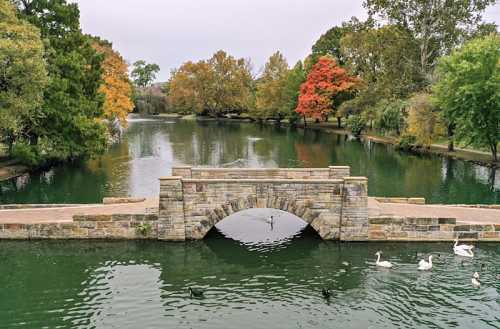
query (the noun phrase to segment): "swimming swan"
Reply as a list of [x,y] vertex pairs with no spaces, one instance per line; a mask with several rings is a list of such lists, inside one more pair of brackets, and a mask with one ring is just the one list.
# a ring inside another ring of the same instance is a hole
[[464,257],[474,257],[474,254],[472,250],[474,247],[475,246],[462,244],[460,246],[458,243],[458,236],[455,240],[454,247],[453,245],[454,254]]
[[476,287],[480,287],[481,284],[479,280],[479,273],[477,272],[475,272],[472,277],[471,280],[473,286]]
[[465,250],[470,250],[474,249],[474,247],[473,245],[461,244],[459,246],[458,241],[459,243],[458,237],[456,237],[454,247],[454,249],[457,248]]
[[377,256],[376,265],[382,267],[387,268],[391,268],[394,266],[388,261],[380,261],[381,253],[379,250],[375,255]]
[[271,216],[266,220],[268,224],[273,225],[274,223],[274,218],[275,217]]
[[418,270],[431,270],[433,266],[432,259],[433,256],[431,254],[429,257],[429,261],[425,261],[424,259],[420,260],[419,264],[418,265]]

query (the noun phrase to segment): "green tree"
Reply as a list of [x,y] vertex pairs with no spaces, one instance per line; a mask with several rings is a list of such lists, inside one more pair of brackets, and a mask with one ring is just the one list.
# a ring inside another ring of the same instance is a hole
[[500,36],[496,35],[486,37],[474,40],[468,43],[460,49],[441,59],[438,68],[438,81],[433,88],[437,104],[442,110],[443,115],[447,123],[452,123],[455,127],[456,138],[470,145],[489,148],[494,161],[498,161],[497,149],[500,138]]
[[470,31],[475,29],[481,20],[483,11],[490,5],[494,4],[497,0],[468,0],[458,1],[438,0],[365,0],[364,5],[368,10],[370,16],[379,16],[392,24],[396,24],[410,32],[418,43],[421,74],[428,82],[439,57],[447,54],[458,45]]
[[272,117],[280,121],[285,117],[287,113],[285,104],[285,97],[284,90],[288,73],[288,63],[282,54],[278,51],[271,56],[265,66],[264,71],[257,85],[256,96],[256,109],[257,115],[261,118],[267,118]]
[[299,118],[299,116],[295,110],[297,108],[299,95],[300,95],[300,86],[306,81],[307,75],[304,69],[302,62],[298,61],[292,69],[288,73],[284,84],[283,91],[283,107],[282,112],[286,114],[286,118],[292,123],[296,122]]
[[29,136],[31,129],[36,125],[39,114],[38,110],[43,101],[43,91],[47,82],[47,73],[43,56],[44,49],[39,30],[30,24],[16,17],[16,9],[8,0],[0,0],[0,141],[7,144],[10,152],[15,142]]
[[74,160],[93,156],[103,152],[107,142],[106,126],[98,119],[102,117],[104,96],[98,92],[102,82],[101,77],[101,70],[102,56],[97,54],[92,45],[92,40],[81,33],[79,21],[79,10],[77,5],[68,3],[64,0],[23,0],[17,2],[21,16],[40,29],[42,38],[46,40],[46,58],[49,77],[49,83],[44,92],[44,102],[40,109],[40,118],[28,136],[30,148],[44,161]]
[[145,88],[149,86],[155,79],[161,68],[156,64],[148,64],[143,60],[138,60],[133,65],[133,69],[131,73],[131,76],[136,86],[140,88]]

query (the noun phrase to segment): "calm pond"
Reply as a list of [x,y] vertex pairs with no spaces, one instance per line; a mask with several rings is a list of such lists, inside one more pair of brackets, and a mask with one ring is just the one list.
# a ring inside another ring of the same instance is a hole
[[157,196],[159,189],[158,177],[170,174],[172,165],[184,164],[206,166],[275,167],[325,167],[329,165],[349,165],[352,169],[352,175],[360,175],[369,177],[369,194],[373,196],[414,196],[425,197],[429,203],[500,203],[500,172],[466,162],[433,156],[417,156],[397,151],[391,146],[359,141],[345,136],[319,131],[282,128],[244,123],[177,121],[165,119],[132,117],[123,141],[115,146],[104,156],[80,166],[68,165],[57,167],[42,173],[26,175],[0,183],[0,203],[98,203],[106,196]]
[[[476,258],[469,260],[454,256],[450,243],[346,243],[324,242],[299,218],[277,210],[261,209],[237,213],[219,222],[204,241],[181,243],[143,242],[25,241],[0,241],[0,328],[200,328],[227,329],[238,328],[264,329],[317,328],[500,328],[500,245],[483,243],[476,246]],[[0,203],[62,202],[81,203],[100,202],[103,196],[157,196],[159,176],[169,175],[172,165],[183,164],[218,166],[278,167],[324,167],[331,164],[352,166],[352,174],[369,176],[369,194],[383,196],[422,196],[435,203],[500,203],[500,173],[495,177],[488,168],[432,156],[421,157],[398,152],[389,146],[367,143],[324,132],[237,123],[175,121],[163,119],[133,118],[122,143],[116,145],[103,157],[80,166],[61,166],[42,173],[23,176],[0,184]],[[396,266],[391,270],[376,268],[374,253],[379,250]],[[417,262],[433,254],[435,267],[429,272],[417,272]],[[204,298],[190,298],[188,291],[189,286],[204,290]],[[481,273],[481,288],[474,288],[470,282],[474,270]],[[331,288],[332,296],[325,300],[321,292],[324,287]],[[265,221],[271,214],[276,222],[271,226]]]

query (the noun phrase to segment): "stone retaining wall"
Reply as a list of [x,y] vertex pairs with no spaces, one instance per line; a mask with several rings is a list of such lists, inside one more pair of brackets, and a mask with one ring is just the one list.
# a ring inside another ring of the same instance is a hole
[[368,237],[369,241],[452,241],[458,236],[460,240],[483,241],[500,241],[500,225],[495,225],[491,224],[485,225],[469,225],[457,224],[455,218],[423,218],[407,217],[387,216],[369,217],[369,226]]
[[20,239],[24,240],[29,239],[115,239],[119,240],[130,239],[157,239],[160,226],[157,215],[127,215],[122,214],[118,215],[96,215],[74,216],[74,221],[66,223],[30,224],[0,224],[0,239]]

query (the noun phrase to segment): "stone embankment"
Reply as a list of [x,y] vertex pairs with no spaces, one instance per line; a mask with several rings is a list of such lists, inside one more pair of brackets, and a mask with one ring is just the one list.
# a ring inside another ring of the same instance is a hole
[[0,207],[0,239],[144,239],[178,241],[202,238],[217,222],[238,211],[254,208],[275,208],[297,215],[312,226],[323,239],[349,241],[450,241],[456,238],[475,241],[500,241],[500,205],[426,205],[423,198],[367,198],[367,179],[363,177],[349,177],[350,167],[334,167],[315,169],[221,169],[178,167],[173,169],[174,176],[161,179],[160,199],[126,198],[107,198],[102,204],[90,205],[4,205]]

